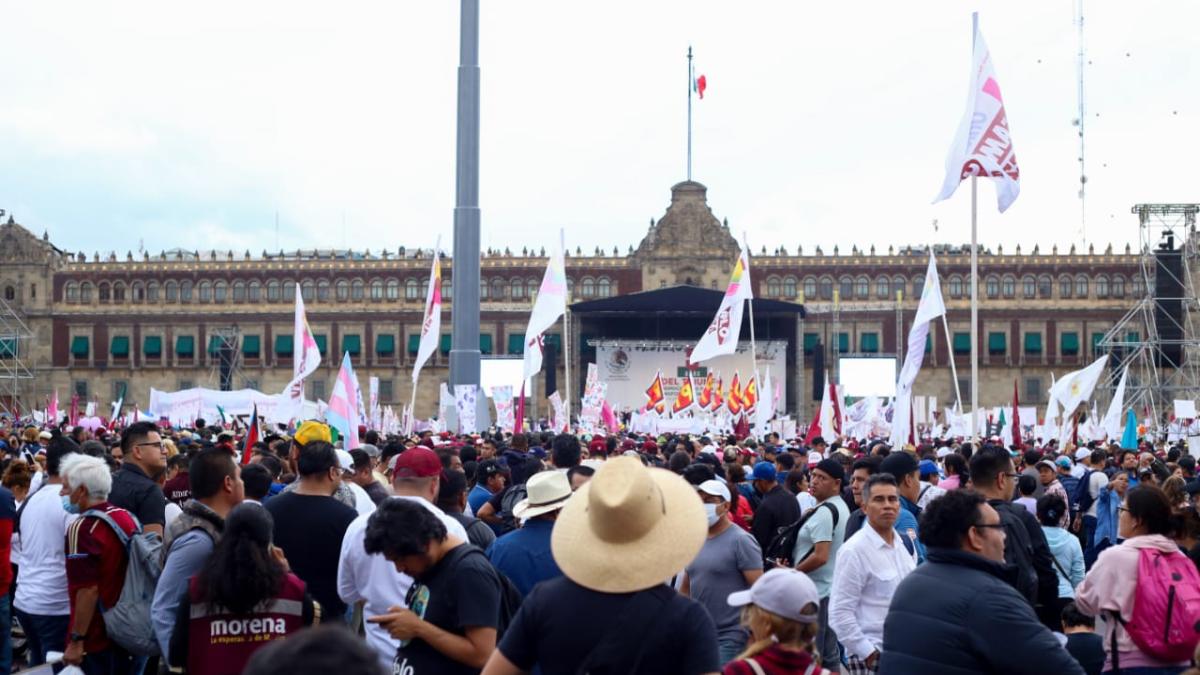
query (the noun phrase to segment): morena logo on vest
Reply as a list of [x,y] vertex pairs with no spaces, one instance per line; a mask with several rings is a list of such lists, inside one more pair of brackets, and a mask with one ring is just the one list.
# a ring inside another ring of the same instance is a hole
[[214,619],[210,625],[210,637],[215,638],[247,636],[252,637],[267,635],[285,636],[287,632],[285,620],[281,618],[244,618],[242,619]]

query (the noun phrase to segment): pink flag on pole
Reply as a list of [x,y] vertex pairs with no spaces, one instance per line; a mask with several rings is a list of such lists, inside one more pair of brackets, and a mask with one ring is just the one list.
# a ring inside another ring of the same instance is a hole
[[971,81],[965,113],[946,159],[946,177],[934,204],[952,196],[963,179],[972,176],[990,178],[995,182],[999,212],[1005,212],[1020,193],[1020,174],[1011,137],[1006,113],[989,50],[978,27],[976,13]]

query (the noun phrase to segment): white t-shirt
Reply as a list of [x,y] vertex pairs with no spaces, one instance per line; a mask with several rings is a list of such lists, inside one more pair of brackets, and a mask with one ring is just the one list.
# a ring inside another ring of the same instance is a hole
[[174,521],[182,514],[182,508],[177,504],[173,502],[167,502],[164,512],[165,520],[164,529],[169,528]]
[[369,515],[375,511],[376,505],[364,488],[353,482],[344,480],[343,484],[349,487],[355,498],[355,508],[359,515]]
[[21,549],[16,561],[21,570],[14,603],[17,608],[29,614],[49,616],[64,616],[70,614],[70,605],[65,576],[65,557],[64,552],[66,528],[78,516],[67,513],[63,508],[59,485],[46,485],[44,489],[31,493],[20,519],[21,535]]
[[[406,607],[405,599],[413,578],[397,572],[395,565],[379,554],[367,554],[364,547],[366,526],[370,513],[358,516],[348,527],[343,537],[337,576],[337,587],[340,598],[349,605],[364,600],[363,618],[387,614],[391,606]],[[388,632],[377,624],[364,622],[367,643],[373,649],[389,673],[399,644]],[[409,499],[423,506],[439,517],[450,534],[468,542],[468,537],[462,525],[423,498],[397,495],[388,499]]]
[[1106,474],[1102,471],[1094,471],[1088,478],[1089,484],[1088,488],[1093,501],[1091,505],[1085,513],[1086,516],[1097,517],[1097,510],[1098,500],[1101,490],[1108,485],[1109,480]]
[[800,509],[801,517],[812,508],[816,506],[818,502],[813,495],[806,491],[801,491],[796,496]]

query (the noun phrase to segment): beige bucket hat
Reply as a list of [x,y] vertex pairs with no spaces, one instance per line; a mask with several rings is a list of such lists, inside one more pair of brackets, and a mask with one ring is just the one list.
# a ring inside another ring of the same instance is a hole
[[667,470],[646,468],[638,458],[618,457],[610,460],[568,500],[557,519],[551,541],[554,559],[567,577],[586,588],[607,593],[625,593],[646,589],[665,582],[691,562],[703,546],[708,530],[703,505],[693,486],[677,475]]
[[570,484],[565,472],[555,471],[543,471],[529,478],[526,484],[527,498],[517,503],[512,510],[514,517],[522,519],[530,518],[563,508],[566,502],[572,495]]

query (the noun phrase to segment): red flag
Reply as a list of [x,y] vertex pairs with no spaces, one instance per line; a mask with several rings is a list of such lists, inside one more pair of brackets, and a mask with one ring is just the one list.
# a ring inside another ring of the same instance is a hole
[[695,397],[691,379],[689,375],[685,375],[683,383],[672,406],[672,412],[677,414],[686,410],[692,406],[695,402]]
[[713,401],[714,387],[715,386],[713,373],[710,371],[707,376],[698,398],[697,402],[701,410],[706,410],[711,406]]
[[74,393],[71,400],[69,412],[69,425],[74,426],[78,425],[79,415],[78,405],[79,401],[78,394]]
[[523,433],[524,414],[525,402],[525,384],[523,380],[522,383],[520,393],[516,404],[514,430],[514,434]]
[[1017,383],[1014,379],[1014,384],[1012,408],[1013,409],[1012,418],[1012,431],[1013,447],[1018,448],[1023,447],[1019,414],[1019,403]]
[[815,414],[809,426],[803,442],[806,447],[811,447],[812,442],[816,437],[821,435],[820,422],[820,415],[818,411],[818,414]]
[[833,424],[835,431],[838,436],[842,436],[842,422],[843,416],[840,407],[840,397],[838,394],[837,388],[831,380],[828,385],[830,389],[833,417]]
[[740,440],[748,437],[750,433],[749,423],[745,415],[740,415],[734,426],[734,436]]
[[715,387],[714,387],[711,405],[711,409],[714,413],[720,410],[724,403],[723,384],[723,379],[718,377]]
[[727,398],[727,406],[731,414],[736,416],[741,413],[744,408],[742,398],[742,393],[740,390],[739,375],[736,371],[731,382]]
[[744,412],[750,413],[756,406],[758,400],[757,383],[755,377],[751,377],[741,392],[740,398]]
[[916,427],[913,408],[910,402],[909,409],[909,443],[915,447],[917,444],[917,438]]
[[652,409],[660,413],[664,410],[663,402],[665,398],[661,377],[661,372],[658,372],[650,385],[645,392],[648,400],[643,410],[648,411]]
[[257,407],[255,404],[252,414],[243,442],[241,465],[249,465],[253,450],[253,445],[259,441],[260,433],[260,428],[259,419],[257,415]]
[[706,76],[702,74],[696,78],[694,85],[696,90],[698,94],[699,99],[703,99],[706,88]]

